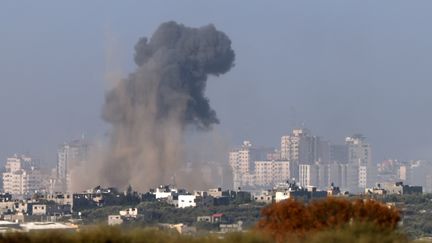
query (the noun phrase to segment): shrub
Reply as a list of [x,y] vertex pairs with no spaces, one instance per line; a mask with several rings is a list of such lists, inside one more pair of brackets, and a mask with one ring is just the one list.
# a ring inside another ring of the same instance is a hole
[[354,223],[370,224],[382,230],[387,230],[394,231],[400,218],[399,212],[395,208],[386,206],[385,204],[372,200],[360,200],[350,201],[346,199],[329,198],[324,200],[316,200],[307,205],[301,202],[291,199],[270,205],[262,210],[262,216],[256,227],[259,232],[263,232],[269,234],[278,241],[283,241],[289,236],[300,237],[304,237],[307,233],[325,230],[338,229]]

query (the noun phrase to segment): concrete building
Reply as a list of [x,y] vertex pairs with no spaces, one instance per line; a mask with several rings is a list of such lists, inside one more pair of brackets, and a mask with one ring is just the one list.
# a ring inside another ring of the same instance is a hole
[[316,185],[318,189],[327,189],[331,184],[330,180],[329,182],[330,164],[317,164],[318,174],[318,178],[317,185]]
[[298,181],[300,186],[304,187],[308,187],[312,186],[316,187],[318,184],[318,166],[314,164],[300,164],[299,167],[299,179]]
[[5,171],[3,174],[3,191],[11,194],[15,197],[22,197],[26,195],[28,196],[43,190],[42,181],[42,176],[40,171],[34,164],[31,157],[14,155],[13,157],[8,158],[5,167]]
[[344,163],[348,163],[348,156],[349,158],[348,151],[348,146],[346,145],[330,145],[330,162],[334,162],[343,164]]
[[257,148],[253,147],[251,141],[244,141],[242,147],[234,150],[229,153],[229,163],[231,167],[233,174],[233,186],[235,190],[241,187],[254,187],[255,181],[254,162],[261,160],[266,160],[268,154],[275,150],[264,148]]
[[57,155],[57,184],[56,189],[61,192],[71,192],[71,171],[74,166],[77,166],[82,163],[86,163],[88,156],[88,144],[82,139],[78,140],[75,140],[69,143],[65,143],[59,147]]
[[306,164],[312,164],[316,162],[323,163],[327,163],[330,159],[330,150],[329,143],[316,136],[312,136],[308,129],[293,129],[292,133],[288,135],[281,137],[281,160],[287,160],[291,162]]
[[45,204],[33,204],[32,207],[31,211],[32,215],[46,215],[47,213],[47,205]]
[[358,171],[357,171],[355,166],[353,167],[348,166],[350,165],[343,163],[335,162],[328,165],[328,176],[329,186],[333,185],[338,187],[342,190],[345,191],[349,191],[350,185],[354,184],[355,187],[357,187],[358,179]]
[[279,183],[284,182],[291,178],[291,173],[297,169],[291,162],[287,161],[255,161],[255,186],[262,187],[266,187],[271,186],[271,187]]
[[152,194],[154,194],[156,199],[166,199],[173,196],[174,195],[178,194],[179,190],[171,185],[162,185],[151,191]]
[[385,183],[380,186],[385,190],[386,190],[387,194],[397,194],[401,195],[416,194],[421,194],[423,193],[423,189],[422,186],[414,186],[406,185],[402,182],[398,182],[394,183]]
[[136,208],[127,208],[129,209],[119,211],[119,213],[122,217],[131,218],[137,218],[139,214],[138,213],[138,209]]
[[317,187],[313,187],[311,186],[306,188],[302,187],[300,187],[294,182],[289,182],[285,183],[282,183],[278,185],[274,188],[275,195],[274,200],[275,198],[275,202],[280,202],[280,201],[292,198],[299,200],[307,201],[320,198],[324,198],[327,197],[327,191],[320,191],[315,188]]
[[258,193],[254,193],[253,196],[253,200],[256,202],[260,203],[271,204],[274,200],[275,195],[274,191],[270,190],[266,190],[268,191],[262,191]]
[[410,184],[411,182],[411,167],[408,165],[404,164],[399,166],[398,174],[399,180],[403,181],[406,184]]
[[121,225],[123,223],[123,219],[122,219],[121,215],[109,215],[108,218],[108,225],[112,226],[115,225]]
[[365,137],[359,134],[356,134],[350,137],[346,137],[345,141],[347,146],[348,146],[348,164],[355,164],[363,166],[370,165],[372,164],[371,150],[371,146],[365,142]]
[[302,162],[304,163],[308,162],[308,163],[312,161],[311,155],[312,147],[310,139],[310,131],[306,129],[294,129],[290,135],[282,136],[281,139],[281,160],[287,160],[294,163],[298,163]]
[[375,186],[371,188],[367,188],[365,189],[365,193],[369,194],[384,195],[392,195],[390,194],[403,195],[422,194],[424,189],[420,186],[414,186],[406,185],[402,182],[397,182],[395,183],[386,183],[378,184]]
[[371,148],[370,144],[366,143],[365,138],[361,135],[357,134],[350,137],[346,137],[345,141],[348,148],[348,173],[349,181],[348,185],[351,192],[359,192],[364,191],[365,188],[373,186],[376,182],[376,177],[377,171],[376,165],[372,164],[372,159]]
[[196,207],[196,196],[194,195],[178,195],[178,208]]

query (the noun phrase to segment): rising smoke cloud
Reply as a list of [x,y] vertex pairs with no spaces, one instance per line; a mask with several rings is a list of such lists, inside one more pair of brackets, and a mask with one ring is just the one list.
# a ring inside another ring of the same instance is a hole
[[[171,182],[174,175],[184,162],[183,132],[187,126],[193,126],[201,130],[211,129],[212,125],[219,123],[216,113],[210,106],[209,100],[205,95],[206,83],[209,75],[217,76],[228,72],[233,66],[235,55],[231,47],[231,42],[227,35],[219,31],[212,25],[196,28],[192,28],[173,22],[168,22],[160,25],[151,38],[141,38],[135,46],[135,62],[138,66],[136,70],[107,93],[102,113],[103,119],[112,125],[112,131],[109,147],[102,158],[104,164],[101,168],[103,184],[122,188],[130,184],[139,189],[144,189],[161,184]],[[179,183],[190,178],[176,178]]]

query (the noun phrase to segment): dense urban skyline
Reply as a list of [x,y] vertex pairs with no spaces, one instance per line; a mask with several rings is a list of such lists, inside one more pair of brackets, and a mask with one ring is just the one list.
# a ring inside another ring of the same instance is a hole
[[132,69],[133,46],[139,36],[149,36],[162,21],[173,20],[195,27],[212,23],[230,36],[237,55],[235,67],[229,74],[209,83],[207,93],[221,121],[215,132],[228,147],[248,138],[259,145],[277,146],[280,134],[288,133],[295,124],[304,124],[316,134],[327,138],[335,143],[342,141],[346,135],[359,132],[365,135],[374,147],[374,160],[377,162],[386,158],[411,159],[432,159],[430,151],[432,133],[429,127],[432,117],[426,110],[432,99],[430,95],[430,46],[432,35],[427,25],[432,18],[428,10],[431,3],[423,1],[412,3],[381,1],[306,3],[281,2],[272,4],[259,2],[237,3],[226,1],[209,4],[189,1],[173,4],[125,2],[120,3],[92,2],[57,3],[48,1],[21,5],[10,2],[1,3],[0,16],[1,50],[0,67],[2,89],[0,91],[0,109],[3,119],[0,128],[0,157],[5,158],[16,152],[27,152],[47,163],[54,164],[58,145],[87,133],[89,137],[103,137],[109,127],[100,119],[104,93],[110,87],[109,83],[126,76]]

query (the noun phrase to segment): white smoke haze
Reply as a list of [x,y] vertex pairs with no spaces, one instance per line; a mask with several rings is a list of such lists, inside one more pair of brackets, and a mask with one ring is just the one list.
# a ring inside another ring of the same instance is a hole
[[[218,75],[228,72],[233,65],[235,55],[231,47],[231,41],[224,33],[219,31],[212,25],[196,28],[192,28],[173,22],[168,22],[160,25],[151,38],[141,38],[135,47],[135,62],[138,68],[107,93],[102,113],[103,119],[109,123],[112,127],[108,144],[91,157],[87,167],[74,169],[73,177],[74,189],[79,190],[97,185],[111,186],[123,188],[131,184],[135,189],[143,191],[160,184],[172,183],[174,177],[179,186],[190,186],[202,182],[202,173],[182,173],[181,169],[185,167],[185,129],[190,126],[197,128],[196,130],[210,130],[213,124],[219,123],[215,111],[210,107],[208,98],[204,94],[208,75]],[[90,175],[88,179],[79,179],[80,175]]]

